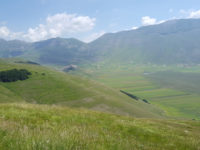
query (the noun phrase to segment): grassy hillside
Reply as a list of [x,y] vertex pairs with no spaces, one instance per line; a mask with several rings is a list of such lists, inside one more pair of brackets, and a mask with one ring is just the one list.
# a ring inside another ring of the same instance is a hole
[[50,104],[63,105],[73,107],[82,107],[100,111],[133,116],[140,117],[163,117],[163,112],[159,109],[152,105],[132,99],[116,90],[109,88],[94,81],[89,80],[85,78],[82,78],[53,70],[37,65],[24,64],[20,63],[20,64],[10,62],[0,61],[0,70],[6,70],[15,68],[20,69],[26,69],[32,73],[28,80],[6,83],[0,82],[0,103],[11,102],[26,102],[40,104]]
[[171,149],[190,150],[198,150],[200,147],[200,123],[196,121],[183,121],[167,120],[145,119],[137,119],[90,111],[82,109],[76,109],[76,110],[64,107],[44,105],[22,104],[0,104],[0,149],[5,150],[9,149],[22,150],[45,150],[43,149],[53,150],[57,149],[62,150],[70,150],[74,149],[89,150],[119,150],[125,149],[140,150],[167,150]]

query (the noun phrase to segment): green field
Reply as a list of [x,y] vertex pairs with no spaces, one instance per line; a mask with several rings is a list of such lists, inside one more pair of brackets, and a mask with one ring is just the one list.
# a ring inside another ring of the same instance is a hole
[[0,70],[6,70],[16,68],[23,68],[29,70],[32,74],[28,80],[6,83],[0,82],[0,103],[11,102],[27,102],[29,103],[40,104],[59,105],[72,107],[79,108],[79,107],[106,112],[124,115],[139,117],[153,117],[160,118],[164,117],[163,115],[163,111],[152,105],[149,105],[143,102],[139,102],[132,99],[116,90],[91,80],[85,78],[72,75],[62,72],[60,72],[44,67],[38,65],[20,64],[4,61],[0,61]]
[[164,110],[165,114],[172,117],[181,118],[196,119],[200,119],[200,67],[198,66],[185,67],[181,66],[164,66],[152,65],[148,65],[116,66],[105,66],[101,68],[96,69],[95,66],[85,70],[83,74],[92,78],[109,86],[118,90],[122,90],[134,95],[142,99],[146,99],[152,104]]
[[22,104],[0,104],[0,149],[3,150],[55,150],[75,150],[73,149],[82,150],[120,150],[124,149],[139,150],[167,150],[171,149],[190,150],[198,150],[200,147],[200,123],[197,121],[157,120],[158,119],[143,119],[113,115],[99,112],[90,111],[83,109],[72,109],[64,107],[44,105]]

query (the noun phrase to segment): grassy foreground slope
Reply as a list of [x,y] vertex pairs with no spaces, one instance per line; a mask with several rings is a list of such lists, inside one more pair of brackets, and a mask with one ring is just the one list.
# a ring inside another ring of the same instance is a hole
[[80,109],[72,109],[64,107],[44,105],[24,104],[0,104],[0,149],[5,150],[11,149],[20,150],[45,150],[43,149],[53,150],[57,149],[62,150],[70,149],[93,150],[95,149],[100,150],[110,149],[117,150],[127,149],[138,150],[167,150],[171,149],[190,150],[196,150],[200,149],[200,122],[196,121],[183,121],[167,120],[145,119],[137,119],[130,117],[126,117]]
[[20,64],[10,63],[4,61],[0,61],[0,70],[6,70],[15,68],[20,69],[22,68],[31,71],[32,74],[29,79],[22,81],[7,83],[0,82],[0,103],[11,102],[26,102],[40,104],[50,104],[63,105],[73,107],[82,107],[105,112],[109,112],[118,114],[129,115],[137,117],[162,117],[162,111],[151,105],[136,101],[123,94],[116,90],[107,87],[93,81],[87,79],[74,76],[61,72],[56,71],[37,65]]

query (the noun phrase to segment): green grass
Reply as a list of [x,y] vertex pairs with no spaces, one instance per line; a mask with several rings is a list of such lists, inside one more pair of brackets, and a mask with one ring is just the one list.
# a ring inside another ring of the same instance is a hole
[[134,95],[142,99],[146,99],[152,104],[161,108],[165,112],[167,116],[173,117],[184,118],[191,118],[200,119],[200,113],[199,115],[200,105],[200,77],[200,66],[189,66],[185,67],[181,65],[174,66],[170,66],[146,65],[124,65],[118,66],[112,65],[106,66],[102,66],[98,68],[93,67],[87,68],[86,67],[86,71],[82,70],[82,75],[87,74],[85,75],[96,80],[103,83],[108,86],[114,88],[118,90],[122,90]]
[[142,102],[138,102],[121,93],[117,90],[108,87],[98,83],[95,81],[80,77],[60,72],[40,66],[36,65],[21,64],[9,63],[6,61],[0,61],[0,70],[6,70],[16,68],[20,69],[21,68],[26,69],[32,72],[32,74],[29,79],[23,81],[19,81],[10,83],[4,83],[0,82],[0,89],[2,89],[0,92],[0,102],[4,103],[7,102],[26,102],[39,104],[62,105],[73,107],[80,107],[107,112],[113,113],[133,116],[138,117],[157,117],[159,118],[164,117],[162,111],[156,107],[152,105],[148,105]]
[[198,95],[196,95],[192,94],[194,95],[178,96],[173,97],[155,98],[152,101],[152,102],[164,108],[164,109],[168,114],[168,115],[184,117],[191,118],[198,118],[199,120],[200,112],[200,96]]
[[161,88],[157,89],[152,89],[137,91],[130,89],[126,91],[133,93],[138,96],[142,98],[151,99],[156,98],[171,97],[175,96],[186,95],[186,93],[179,91],[174,90],[172,89],[168,89]]
[[183,72],[167,71],[163,71],[161,72],[157,72],[149,75],[148,78],[153,82],[163,87],[177,89],[187,92],[198,94],[199,94],[200,88],[200,73],[193,71],[195,72]]
[[85,110],[86,109],[72,109],[63,107],[44,105],[22,104],[0,104],[0,149],[3,150],[45,150],[43,149],[53,150],[57,149],[62,150],[79,149],[84,150],[118,150],[126,149],[141,150],[167,150],[171,149],[190,150],[196,150],[200,149],[200,122],[196,121],[181,121],[169,120],[147,119],[139,119],[108,114]]

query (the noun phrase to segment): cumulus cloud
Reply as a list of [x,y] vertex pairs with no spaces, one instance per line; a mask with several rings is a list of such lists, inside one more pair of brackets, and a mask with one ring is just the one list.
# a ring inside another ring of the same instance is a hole
[[147,25],[153,25],[157,23],[157,20],[154,18],[152,18],[148,16],[144,16],[143,18],[142,16],[142,25],[146,26]]
[[8,27],[4,26],[1,26],[0,29],[0,38],[9,39],[7,40],[16,39],[20,39],[23,35],[23,33],[19,32],[14,32],[10,31]]
[[179,12],[181,14],[181,18],[200,18],[200,10],[190,10],[192,9],[188,10],[181,9]]
[[5,37],[9,36],[10,32],[10,31],[6,26],[2,26],[1,28],[0,26],[0,35],[1,37]]
[[57,14],[52,16],[48,16],[45,24],[40,24],[38,27],[34,28],[29,28],[27,34],[23,36],[26,38],[28,38],[32,41],[35,41],[53,37],[69,35],[74,33],[85,32],[90,30],[93,29],[93,28],[95,24],[95,18],[91,18],[87,16],[77,16],[76,14],[72,14],[60,13],[62,14]]
[[161,20],[159,21],[158,22],[156,18],[152,18],[148,16],[143,16],[145,17],[142,17],[141,21],[143,26],[153,25],[163,23],[167,21],[165,20]]
[[39,24],[37,27],[31,28],[28,29],[27,32],[23,33],[17,33],[11,32],[6,26],[0,27],[0,37],[2,37],[8,39],[18,38],[19,39],[33,41],[37,41],[60,36],[70,36],[73,34],[81,33],[82,32],[86,32],[90,30],[92,30],[95,25],[95,18],[91,18],[88,16],[79,16],[75,14],[74,14],[61,13],[50,16],[48,16],[44,24]]
[[198,11],[191,11],[189,15],[189,18],[200,18],[200,10],[196,10]]

